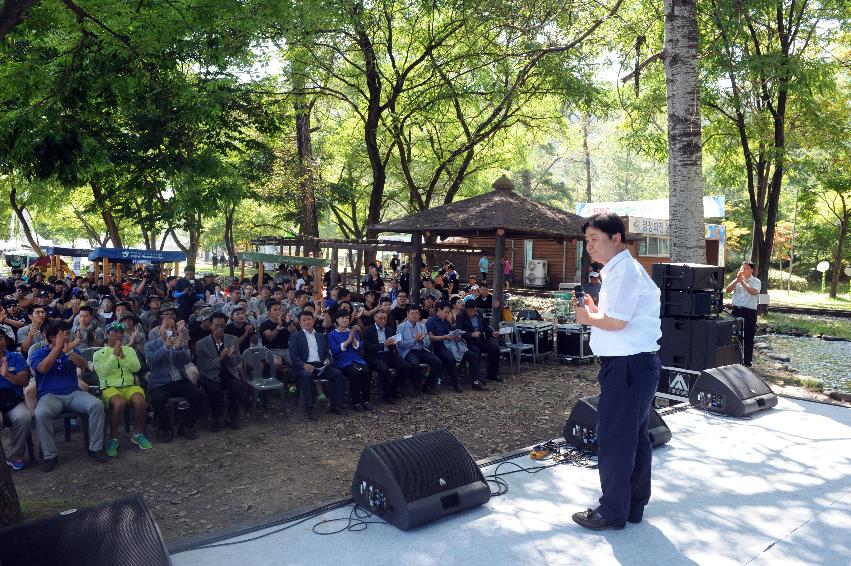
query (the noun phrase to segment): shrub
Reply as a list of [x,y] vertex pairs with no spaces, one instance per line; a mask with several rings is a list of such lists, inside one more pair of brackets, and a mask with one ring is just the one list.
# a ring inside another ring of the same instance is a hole
[[[774,289],[787,289],[789,285],[789,273],[774,269],[769,269],[769,288]],[[804,278],[793,274],[791,277],[791,290],[800,291],[804,292],[809,290],[809,282]]]

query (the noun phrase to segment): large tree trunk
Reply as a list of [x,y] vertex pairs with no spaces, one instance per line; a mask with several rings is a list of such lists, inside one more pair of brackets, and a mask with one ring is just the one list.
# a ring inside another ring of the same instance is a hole
[[[225,224],[224,243],[228,254],[228,258],[234,258],[236,254],[235,245],[234,241],[233,228],[236,205],[234,204],[228,204],[225,209]],[[230,277],[234,277],[234,263],[231,259],[228,263]]]
[[[364,60],[368,95],[368,101],[364,129],[364,140],[372,172],[372,186],[367,217],[367,230],[366,237],[372,239],[377,237],[377,233],[368,227],[380,221],[382,204],[386,178],[385,164],[382,159],[381,153],[378,143],[378,131],[382,109],[381,104],[381,83],[377,59],[372,41],[365,29],[358,27],[357,32],[357,42]],[[368,252],[366,262],[374,261],[375,252]]]
[[829,292],[830,298],[836,298],[840,275],[843,271],[843,266],[842,262],[845,242],[849,231],[849,224],[851,224],[851,209],[847,205],[844,196],[840,195],[843,205],[844,216],[840,220],[840,229],[838,241],[834,252],[833,263],[833,268]]
[[[301,225],[301,234],[307,238],[305,246],[307,251],[318,255],[320,250],[317,238],[319,237],[315,190],[316,186],[315,166],[313,154],[311,135],[311,114],[312,106],[302,94],[297,94],[295,101],[296,127],[296,134],[299,165],[299,182]],[[303,74],[297,74],[296,77],[303,77]]]
[[[10,468],[4,463],[0,467],[0,527],[4,527],[18,523],[21,519],[21,509],[20,504],[13,480]],[[0,453],[5,454],[2,442],[2,438],[0,438]]]
[[670,198],[670,245],[672,261],[702,263],[706,261],[702,198],[703,192],[699,78],[697,65],[698,47],[697,0],[665,0],[665,69],[667,92],[668,138],[668,159]]
[[32,250],[40,256],[44,255],[33,234],[28,222],[24,214],[25,207],[17,202],[17,190],[16,179],[12,177],[10,184],[10,204],[18,219],[25,236],[30,244]]
[[111,211],[105,201],[102,189],[98,181],[92,180],[90,184],[95,201],[100,210],[104,222],[106,227],[108,236],[114,247],[119,248],[123,247],[117,223]]

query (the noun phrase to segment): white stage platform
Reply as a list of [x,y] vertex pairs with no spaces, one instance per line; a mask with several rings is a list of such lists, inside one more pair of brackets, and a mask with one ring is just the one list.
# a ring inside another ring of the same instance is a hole
[[[729,419],[690,409],[664,417],[674,436],[669,445],[654,450],[653,495],[641,525],[628,524],[624,530],[595,532],[582,529],[571,521],[572,513],[595,505],[600,492],[597,471],[565,464],[533,475],[522,473],[505,476],[510,491],[481,507],[407,533],[385,524],[370,524],[366,530],[319,537],[311,529],[319,520],[349,516],[350,508],[338,509],[289,529],[243,544],[191,550],[172,555],[175,566],[354,565],[419,565],[628,564],[754,564],[851,565],[851,409],[781,397],[776,408],[755,415],[749,420]],[[277,530],[279,526],[242,536],[248,539]],[[524,456],[515,460],[526,467],[540,465]]]

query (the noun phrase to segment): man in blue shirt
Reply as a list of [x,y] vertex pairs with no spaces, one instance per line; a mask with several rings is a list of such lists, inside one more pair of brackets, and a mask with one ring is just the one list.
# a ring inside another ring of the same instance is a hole
[[6,446],[6,462],[13,470],[22,470],[26,465],[23,458],[27,440],[30,436],[32,417],[24,401],[23,387],[28,383],[30,375],[29,369],[23,356],[19,353],[14,351],[15,344],[14,333],[8,326],[3,326],[3,337],[5,341],[5,347],[0,365],[0,420],[12,428],[11,443]]
[[450,308],[448,302],[442,301],[436,307],[436,313],[428,321],[426,325],[435,353],[443,362],[444,372],[449,375],[449,381],[456,392],[462,392],[458,376],[457,361],[468,363],[468,373],[474,389],[482,391],[488,390],[480,380],[480,355],[470,350],[465,351],[461,360],[456,360],[455,354],[444,343],[451,341],[457,342],[463,339],[460,334],[450,335],[452,328],[450,321]]
[[44,459],[43,472],[51,472],[57,464],[57,452],[54,440],[52,421],[54,417],[67,410],[88,414],[90,434],[88,452],[89,456],[99,462],[109,461],[102,450],[104,434],[104,408],[102,402],[82,389],[76,373],[76,367],[88,370],[88,362],[73,350],[78,342],[69,340],[69,325],[63,321],[51,321],[44,329],[45,344],[30,356],[30,362],[35,376],[38,401],[34,413],[36,428]]
[[[414,366],[418,366],[422,363],[429,365],[430,369],[427,381],[423,386],[423,391],[432,395],[437,393],[436,385],[442,376],[442,362],[435,354],[428,350],[430,341],[426,327],[420,320],[420,308],[415,305],[408,305],[407,319],[400,324],[397,331],[401,338],[397,345],[401,357]],[[417,393],[415,388],[413,394]]]

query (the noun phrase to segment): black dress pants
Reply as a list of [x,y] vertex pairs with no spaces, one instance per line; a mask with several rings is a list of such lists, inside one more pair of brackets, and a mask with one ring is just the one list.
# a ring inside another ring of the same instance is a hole
[[224,390],[229,392],[228,418],[232,421],[238,421],[240,416],[240,406],[247,392],[247,386],[243,381],[235,377],[227,371],[222,371],[220,375],[220,381],[215,381],[202,376],[199,380],[199,384],[206,394],[210,406],[212,421],[220,421],[223,413],[224,397]]
[[[371,358],[367,361],[371,371],[376,371],[382,390],[384,400],[392,399],[395,393],[402,388],[407,380],[410,380],[414,389],[419,388],[420,384],[420,379],[419,368],[412,365],[396,353],[388,351]],[[391,368],[396,370],[396,376],[394,381],[390,372]]]
[[352,363],[341,370],[348,380],[351,400],[353,406],[371,401],[371,372],[367,366],[357,363]]
[[500,355],[500,350],[495,339],[491,339],[485,340],[478,340],[468,345],[469,351],[474,353],[480,361],[482,352],[487,354],[488,364],[487,379],[493,379],[497,377],[499,373]]
[[745,307],[733,307],[732,311],[732,315],[744,319],[743,332],[743,362],[745,366],[750,366],[752,362],[753,349],[757,318],[757,310]]
[[167,410],[167,403],[169,399],[176,397],[182,397],[188,400],[189,406],[186,410],[182,412],[181,422],[177,423],[179,428],[192,428],[201,413],[205,400],[204,392],[188,380],[184,379],[179,381],[174,381],[168,384],[149,389],[147,397],[154,410],[160,430],[169,430],[173,427],[171,411]]

